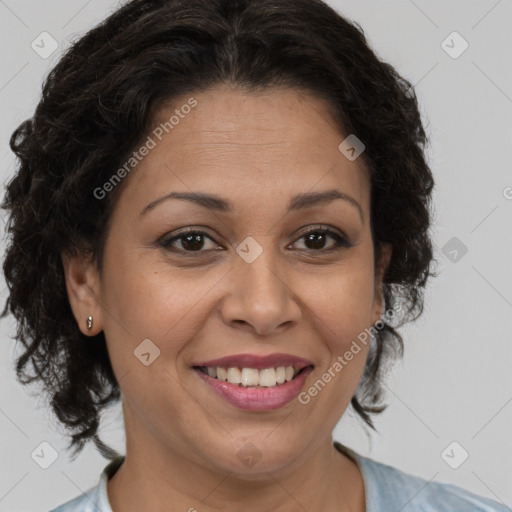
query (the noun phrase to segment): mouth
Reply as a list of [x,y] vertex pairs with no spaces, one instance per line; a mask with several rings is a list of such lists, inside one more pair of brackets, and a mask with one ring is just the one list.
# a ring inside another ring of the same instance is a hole
[[241,368],[237,367],[205,366],[194,366],[193,368],[212,378],[223,382],[227,382],[233,385],[244,388],[269,388],[281,386],[295,379],[309,368],[313,368],[313,365],[307,365],[299,364],[295,366],[291,365],[285,366],[271,367],[260,369],[248,367]]
[[212,360],[193,363],[192,368],[200,379],[213,394],[221,398],[231,406],[249,411],[269,411],[281,408],[295,400],[315,367],[310,361],[287,354],[273,354],[264,356],[249,354],[240,354]]

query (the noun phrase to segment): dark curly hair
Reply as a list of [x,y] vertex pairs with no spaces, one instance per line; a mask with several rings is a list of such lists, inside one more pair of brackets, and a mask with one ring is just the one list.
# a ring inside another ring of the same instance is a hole
[[75,457],[90,439],[106,459],[119,455],[98,438],[101,411],[120,400],[120,390],[109,359],[103,332],[91,338],[81,334],[68,301],[61,253],[91,255],[101,273],[103,249],[115,203],[128,178],[103,200],[97,200],[92,192],[106,182],[147,134],[158,110],[177,96],[202,91],[216,84],[231,84],[250,91],[282,86],[305,91],[329,101],[333,117],[345,135],[354,133],[367,147],[361,156],[369,171],[371,182],[371,228],[377,262],[384,242],[392,245],[392,256],[382,281],[386,312],[399,306],[400,313],[384,321],[372,342],[362,378],[350,405],[373,430],[371,415],[384,411],[382,382],[388,363],[403,355],[403,340],[396,328],[417,318],[423,311],[424,287],[432,272],[433,255],[430,229],[433,176],[423,153],[428,142],[420,117],[417,98],[411,83],[373,52],[359,24],[345,19],[320,0],[131,0],[71,45],[44,80],[41,99],[32,117],[21,123],[11,136],[10,147],[20,161],[15,176],[9,181],[1,207],[9,212],[7,227],[8,243],[3,267],[9,292],[2,316],[12,313],[17,321],[16,339],[24,346],[16,361],[16,376],[23,385],[38,381],[58,420],[72,433],[69,448]]

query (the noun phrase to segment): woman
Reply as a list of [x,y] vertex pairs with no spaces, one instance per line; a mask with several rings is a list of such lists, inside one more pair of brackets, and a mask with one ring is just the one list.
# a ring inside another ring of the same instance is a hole
[[[26,347],[17,364],[19,379],[42,381],[58,419],[74,433],[70,446],[76,455],[90,439],[109,460],[97,486],[54,511],[128,512],[137,510],[264,511],[506,510],[499,504],[452,485],[426,481],[372,460],[332,440],[332,431],[349,404],[371,428],[373,415],[381,412],[381,381],[387,364],[402,353],[402,339],[396,328],[422,314],[423,290],[431,272],[430,206],[433,178],[424,156],[426,138],[411,85],[370,50],[361,30],[318,0],[189,0],[132,0],[74,44],[50,74],[34,117],[22,123],[12,136],[11,146],[21,163],[8,187],[3,207],[10,212],[9,241],[4,268],[10,294],[4,313],[11,312],[19,322],[17,337]],[[126,431],[126,456],[118,455],[98,438],[100,412],[121,398]]]

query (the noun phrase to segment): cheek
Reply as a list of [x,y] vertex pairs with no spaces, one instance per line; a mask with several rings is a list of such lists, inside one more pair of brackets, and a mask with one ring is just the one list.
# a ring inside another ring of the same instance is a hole
[[219,280],[218,272],[207,272],[191,269],[180,269],[172,268],[171,264],[148,254],[147,257],[119,258],[105,272],[105,292],[103,296],[106,306],[116,313],[116,320],[131,333],[139,338],[152,336],[156,339],[162,339],[170,332],[178,330],[187,322],[184,321]]
[[310,275],[303,274],[297,281],[300,285],[296,287],[297,294],[303,298],[304,303],[324,325],[330,329],[332,337],[340,343],[344,342],[349,338],[356,335],[363,329],[369,326],[372,320],[372,316],[374,296],[374,284],[373,267],[369,266],[361,260],[357,263],[351,262],[350,264],[340,265],[337,269],[330,273]]
[[[176,376],[182,352],[201,330],[211,314],[211,299],[221,276],[215,271],[203,272],[179,269],[169,270],[169,264],[164,262],[144,262],[142,258],[130,260],[118,258],[115,265],[105,266],[105,292],[101,295],[104,302],[104,329],[110,357],[114,371],[118,379],[130,371],[132,379],[141,380],[134,391],[154,385],[155,371],[164,371],[157,377],[167,382],[162,388],[173,392],[166,379],[173,379],[165,370]],[[137,356],[149,352],[150,365],[146,367]],[[146,374],[151,375],[150,379],[154,384],[149,385]]]

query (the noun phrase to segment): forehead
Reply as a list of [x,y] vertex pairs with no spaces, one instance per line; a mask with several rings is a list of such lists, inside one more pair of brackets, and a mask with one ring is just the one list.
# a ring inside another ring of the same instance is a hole
[[[137,166],[124,195],[131,204],[151,201],[160,195],[174,190],[208,192],[229,198],[235,205],[258,197],[261,202],[278,200],[282,203],[295,194],[336,188],[354,197],[364,209],[368,209],[369,193],[368,173],[361,158],[351,162],[337,149],[345,137],[331,115],[329,103],[306,92],[289,89],[270,89],[256,93],[220,86],[197,94],[191,94],[178,98],[158,111],[148,135],[153,142],[153,147]],[[195,100],[194,108],[182,108],[191,104],[190,97]]]

